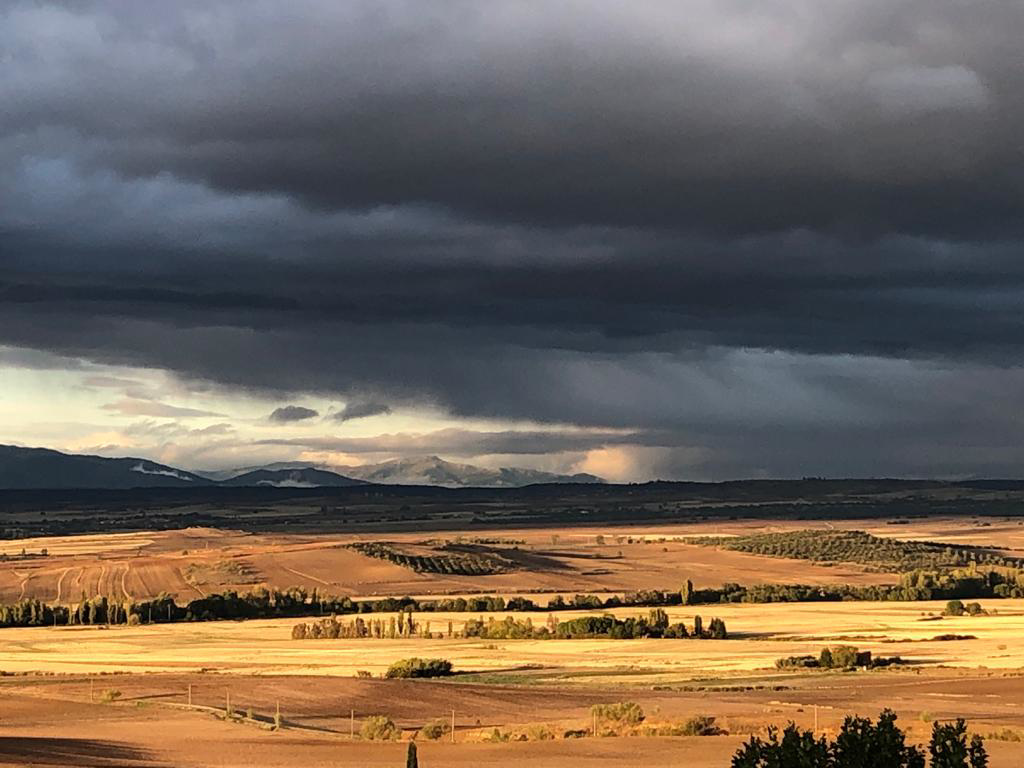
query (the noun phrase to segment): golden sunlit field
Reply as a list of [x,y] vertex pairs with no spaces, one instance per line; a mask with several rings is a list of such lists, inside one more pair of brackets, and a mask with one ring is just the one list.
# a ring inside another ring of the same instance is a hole
[[[731,639],[604,639],[490,640],[438,637],[450,623],[457,633],[467,619],[515,617],[542,626],[550,613],[417,613],[420,626],[430,623],[432,639],[291,639],[294,624],[314,618],[113,626],[34,627],[0,630],[0,723],[0,765],[237,766],[400,765],[405,745],[351,740],[371,714],[387,715],[411,738],[425,723],[456,718],[455,738],[421,744],[423,766],[600,765],[612,762],[723,767],[746,735],[789,720],[832,733],[846,714],[876,715],[884,706],[895,709],[912,740],[925,740],[932,720],[965,715],[977,733],[1024,733],[1024,599],[981,600],[987,615],[942,617],[943,601],[734,604],[668,607],[670,622],[724,618]],[[853,564],[830,565],[728,551],[683,542],[682,537],[796,529],[833,524],[734,521],[671,526],[488,532],[488,540],[519,549],[530,566],[481,577],[422,573],[356,552],[345,544],[374,537],[249,534],[202,529],[9,541],[2,550],[14,559],[0,565],[8,601],[23,595],[63,600],[96,591],[138,599],[169,590],[184,601],[228,587],[298,586],[354,596],[492,593],[544,595],[677,587],[689,577],[699,586],[736,582],[887,584],[899,577]],[[848,525],[884,536],[998,547],[1009,554],[1024,550],[1024,532],[1014,521],[983,526],[932,519],[926,523]],[[636,701],[653,733],[699,715],[711,716],[726,733],[718,736],[625,735],[566,739],[565,734],[589,734],[592,704]],[[778,670],[774,661],[785,656],[813,655],[836,643],[903,659],[901,666],[868,671]],[[449,659],[457,674],[444,680],[384,680],[381,675],[396,660],[413,657]],[[992,768],[1011,768],[1024,758],[1024,743],[989,739]],[[418,552],[460,535],[403,533],[377,537]],[[647,608],[625,607],[608,611],[620,618],[646,616]],[[555,611],[558,621],[596,611]],[[46,557],[20,558],[44,545]],[[269,728],[279,707],[284,727]],[[491,744],[496,727],[504,740]]]
[[[898,655],[914,665],[1024,669],[1024,600],[982,601],[991,615],[936,618],[945,604],[938,602],[871,602],[744,604],[666,608],[671,622],[682,620],[690,627],[696,614],[725,619],[731,636],[729,640],[662,639],[496,640],[460,639],[291,639],[291,629],[300,619],[228,621],[105,627],[22,628],[6,631],[0,651],[0,669],[10,672],[92,673],[198,671],[268,675],[297,674],[352,676],[362,669],[380,674],[395,659],[412,656],[449,658],[459,670],[490,671],[539,668],[559,670],[559,679],[569,680],[597,669],[604,676],[660,682],[688,679],[695,668],[710,673],[748,672],[771,667],[778,657],[818,653],[824,645],[844,643],[875,651],[876,655]],[[419,613],[415,618],[439,633],[451,621],[457,631],[468,618],[528,618],[541,627],[549,613]],[[603,612],[621,617],[646,615],[646,608],[621,608]],[[557,611],[559,621],[591,614],[595,611]],[[942,635],[973,636],[970,640],[935,640]]]
[[76,602],[83,595],[142,600],[165,592],[184,601],[227,589],[246,591],[261,585],[285,590],[293,586],[355,596],[412,594],[619,591],[643,589],[676,589],[687,578],[700,588],[725,583],[886,584],[896,580],[887,573],[872,573],[854,564],[825,565],[700,547],[679,540],[691,536],[716,536],[817,527],[856,528],[884,536],[997,547],[1008,552],[1024,554],[1024,529],[1016,521],[990,522],[984,526],[961,520],[931,519],[898,526],[872,521],[837,523],[777,521],[720,521],[660,526],[488,531],[487,539],[503,549],[518,548],[528,567],[505,573],[470,576],[423,574],[348,549],[352,542],[383,539],[416,550],[429,550],[446,542],[473,541],[465,532],[322,535],[257,534],[201,528],[172,531],[51,537],[0,542],[0,552],[13,559],[0,564],[0,600],[8,603],[27,597],[56,602]]

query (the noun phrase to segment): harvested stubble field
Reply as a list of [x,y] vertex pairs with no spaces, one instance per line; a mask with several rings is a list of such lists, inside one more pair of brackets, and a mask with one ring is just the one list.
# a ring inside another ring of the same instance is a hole
[[[419,754],[424,768],[521,764],[584,767],[613,763],[723,768],[746,733],[791,719],[807,727],[834,730],[845,714],[874,715],[886,705],[895,709],[913,739],[924,740],[930,718],[968,717],[977,731],[1024,730],[1024,600],[982,600],[990,615],[936,618],[944,602],[860,602],[670,607],[669,618],[692,626],[694,614],[726,620],[732,640],[463,640],[457,639],[291,640],[294,619],[131,626],[8,629],[0,636],[0,723],[0,765],[76,766],[394,766],[404,761],[404,745],[349,742],[350,723],[380,712],[393,718],[408,736],[425,723],[457,712],[457,743],[423,743]],[[874,584],[895,582],[895,574],[869,573],[856,564],[825,565],[685,544],[682,537],[821,528],[857,528],[877,535],[994,547],[1024,554],[1024,528],[1009,520],[980,522],[929,520],[889,526],[884,520],[846,523],[722,521],[666,526],[487,531],[488,545],[519,553],[522,569],[482,577],[418,573],[349,549],[351,541],[384,540],[417,553],[466,533],[350,535],[249,534],[208,529],[21,540],[4,545],[10,560],[0,563],[0,596],[77,599],[83,591],[142,599],[166,590],[184,600],[232,587],[245,591],[259,584],[353,595],[587,592],[679,587],[689,577],[698,588],[733,581],[744,583]],[[540,724],[558,734],[589,727],[591,704],[628,700],[640,702],[652,723],[712,714],[732,735],[705,737],[637,737],[492,743],[482,741],[495,726],[516,735]],[[779,657],[816,653],[836,642],[907,660],[906,666],[868,672],[780,671],[773,667]],[[389,663],[410,656],[449,658],[462,673],[442,682],[379,680]],[[223,710],[228,693],[237,713],[251,708],[264,725],[279,702],[288,728],[278,732],[182,708],[191,684],[194,704]],[[991,768],[1010,768],[1024,762],[1024,744],[990,740]],[[439,633],[479,614],[416,614]],[[115,703],[90,702],[90,691],[119,690]],[[537,612],[508,614],[543,626],[549,614]],[[612,610],[619,617],[646,615],[646,608]],[[560,621],[594,612],[557,611]],[[939,635],[971,635],[976,639],[936,640]],[[30,556],[46,546],[47,556],[19,558],[23,547]]]
[[226,589],[245,591],[261,585],[279,589],[298,586],[323,592],[356,596],[428,594],[603,591],[612,592],[646,589],[674,589],[688,578],[699,588],[725,583],[887,584],[895,581],[893,574],[872,573],[856,563],[827,565],[696,546],[681,539],[692,536],[724,536],[815,528],[857,528],[881,536],[993,547],[1012,555],[1024,556],[1024,527],[1013,520],[960,521],[928,519],[894,526],[878,520],[835,523],[808,521],[708,521],[660,526],[565,528],[487,531],[487,545],[519,563],[509,572],[481,575],[421,573],[352,550],[349,543],[385,540],[410,553],[427,554],[451,543],[473,540],[464,532],[361,534],[258,534],[202,528],[169,531],[52,537],[2,542],[0,552],[11,559],[0,563],[0,602],[32,597],[51,602],[70,602],[100,594],[120,599],[144,600],[165,592],[184,601]]
[[[561,670],[562,679],[601,670],[626,678],[641,676],[648,682],[670,681],[697,668],[709,672],[744,672],[771,667],[778,657],[816,653],[826,644],[849,643],[882,655],[897,655],[915,664],[1012,669],[1024,668],[1024,600],[981,601],[991,615],[935,618],[945,606],[942,602],[866,602],[743,604],[669,607],[668,618],[692,626],[694,615],[725,619],[732,640],[608,639],[544,640],[408,639],[384,640],[290,639],[295,619],[163,624],[142,626],[30,628],[6,630],[0,648],[0,669],[10,672],[96,673],[201,670],[257,674],[309,674],[350,676],[363,669],[379,674],[395,659],[410,656],[450,658],[460,670],[494,671],[534,667]],[[417,622],[430,622],[433,633],[445,631],[450,620],[457,631],[467,619],[481,617],[473,613],[420,613]],[[531,618],[536,626],[544,625],[548,612],[482,614],[482,618]],[[609,612],[621,617],[646,615],[645,609],[621,608]],[[557,611],[559,620],[594,614],[590,611]],[[974,640],[934,640],[940,635],[972,635]]]
[[[350,742],[352,712],[357,730],[365,717],[384,711],[408,736],[431,719],[447,719],[456,710],[456,744],[420,742],[425,766],[499,765],[534,759],[547,766],[578,763],[589,766],[614,757],[626,760],[649,756],[653,765],[723,766],[744,735],[766,722],[792,720],[811,728],[818,707],[818,729],[833,733],[844,715],[850,711],[876,712],[886,705],[895,708],[912,739],[925,739],[929,725],[920,718],[923,711],[939,718],[966,713],[981,730],[1020,726],[1021,714],[1015,706],[1020,692],[1020,679],[965,671],[936,670],[918,675],[897,674],[793,675],[786,691],[760,686],[755,678],[740,679],[734,690],[669,691],[599,682],[585,687],[493,685],[333,678],[190,675],[134,675],[95,678],[97,688],[115,688],[123,694],[116,704],[89,703],[90,683],[86,678],[17,678],[3,682],[0,717],[18,724],[0,739],[0,764],[16,764],[14,748],[20,742],[65,739],[70,754],[90,748],[132,757],[115,765],[214,766],[373,765],[401,764],[404,750],[397,745]],[[590,723],[589,708],[593,703],[618,701],[625,697],[638,702],[653,722],[675,721],[698,714],[712,714],[733,734],[719,737],[632,737],[493,744],[482,741],[495,727],[517,735],[541,724],[560,734],[565,729],[585,729]],[[256,719],[267,718],[280,702],[286,728],[275,733],[246,722],[228,722],[208,712],[182,710],[190,684],[195,705],[223,709],[228,692],[237,713],[251,708]],[[1021,754],[1018,744],[990,743],[994,768],[1009,768]],[[951,687],[972,691],[972,696],[947,694]],[[111,765],[83,760],[48,764]]]
[[[448,718],[456,710],[456,743],[424,743],[420,755],[425,766],[499,765],[528,760],[542,766],[597,765],[611,759],[708,768],[723,766],[744,736],[770,722],[797,721],[801,726],[834,732],[844,715],[895,708],[912,739],[925,740],[930,718],[969,717],[976,730],[1024,729],[1024,679],[1017,671],[943,667],[932,664],[868,672],[834,672],[758,670],[756,640],[719,641],[747,661],[748,670],[710,669],[700,655],[715,641],[546,641],[552,652],[538,657],[551,666],[529,669],[507,663],[533,641],[486,644],[468,641],[291,641],[269,636],[259,666],[242,658],[260,653],[259,633],[271,628],[268,623],[154,626],[145,638],[132,629],[88,630],[94,637],[67,642],[69,630],[11,630],[8,634],[27,635],[20,653],[41,668],[61,654],[45,642],[44,635],[62,636],[65,648],[89,674],[17,675],[0,680],[0,715],[6,727],[0,742],[0,765],[195,766],[401,765],[401,745],[349,742],[350,728],[373,714],[387,714],[409,736],[429,721]],[[732,735],[711,737],[631,737],[492,744],[483,742],[494,727],[515,735],[543,726],[555,734],[588,728],[590,705],[623,700],[638,701],[652,722],[677,722],[696,715],[713,715]],[[341,654],[349,665],[365,660],[375,668],[409,653],[443,654],[490,673],[438,681],[366,679],[344,675],[331,656]],[[286,728],[272,733],[251,722],[227,722],[210,711],[184,711],[190,685],[193,705],[223,712],[228,694],[235,713],[251,712],[264,724],[280,705]],[[1012,768],[1024,757],[1024,744],[991,741],[992,768]],[[147,667],[115,662],[126,654],[156,654],[155,664]],[[184,656],[190,652],[220,659],[201,674]],[[119,691],[118,701],[107,704],[97,702],[105,689]],[[299,655],[284,659],[285,644],[299,645]],[[97,674],[120,666],[133,674]],[[164,645],[175,647],[174,660],[164,656]],[[152,672],[172,665],[178,672]]]

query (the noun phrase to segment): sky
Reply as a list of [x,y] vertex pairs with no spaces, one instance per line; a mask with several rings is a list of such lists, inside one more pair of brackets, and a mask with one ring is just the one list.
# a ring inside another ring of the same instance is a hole
[[187,468],[219,469],[288,459],[354,464],[428,453],[483,465],[591,472],[616,480],[829,476],[1024,477],[1024,58],[1019,54],[1024,5],[1014,0],[761,0],[475,2],[470,0],[116,3],[7,0],[0,13],[0,442],[151,459]]

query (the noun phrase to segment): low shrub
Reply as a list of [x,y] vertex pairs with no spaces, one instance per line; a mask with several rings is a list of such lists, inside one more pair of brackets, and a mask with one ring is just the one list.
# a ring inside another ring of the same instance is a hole
[[988,740],[1019,743],[1024,741],[1024,732],[1019,731],[1007,728],[987,734],[984,738]]
[[120,698],[122,694],[120,690],[112,689],[106,689],[101,692],[100,697],[100,702],[110,703]]
[[450,732],[450,725],[442,720],[436,720],[424,725],[418,732],[418,737],[428,740],[436,741],[442,738]]
[[[776,660],[774,665],[778,669],[814,669],[818,668],[829,669],[851,670],[857,667],[874,668],[882,668],[905,663],[899,656],[887,657],[874,657],[871,651],[861,651],[854,647],[843,645],[823,648],[818,657],[807,655],[783,657]],[[941,636],[934,639],[947,639]]]
[[956,617],[965,615],[976,616],[987,614],[979,602],[972,602],[965,604],[958,598],[948,601],[943,611],[943,615]]
[[821,665],[819,659],[811,655],[804,655],[800,656],[791,656],[777,659],[774,666],[779,669],[802,668],[819,668]]
[[452,675],[452,662],[442,659],[424,659],[413,657],[394,662],[387,670],[385,677],[393,679],[400,678],[427,678]]
[[529,741],[546,741],[555,739],[555,735],[548,726],[540,725],[528,727],[526,734]]
[[682,724],[681,735],[688,736],[709,736],[722,734],[724,731],[716,725],[716,718],[713,716],[699,715],[691,718]]
[[645,716],[642,708],[635,702],[624,701],[615,703],[594,705],[591,713],[600,719],[623,725],[636,725],[642,722]]
[[383,715],[375,715],[366,719],[363,723],[360,729],[360,737],[365,740],[378,741],[387,741],[396,740],[401,736],[401,731],[391,719]]

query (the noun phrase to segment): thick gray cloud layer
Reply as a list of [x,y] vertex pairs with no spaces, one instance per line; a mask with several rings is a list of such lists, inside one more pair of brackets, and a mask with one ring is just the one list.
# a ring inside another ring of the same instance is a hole
[[[465,415],[621,429],[637,444],[663,450],[664,474],[1019,473],[1019,361],[1024,340],[1024,149],[1024,77],[1018,52],[1024,5],[1007,0],[971,4],[946,0],[797,0],[617,3],[418,2],[155,4],[7,3],[0,12],[0,344],[94,360],[155,366],[231,386],[281,393],[320,393],[364,404],[425,402]],[[558,449],[537,437],[538,452]]]

